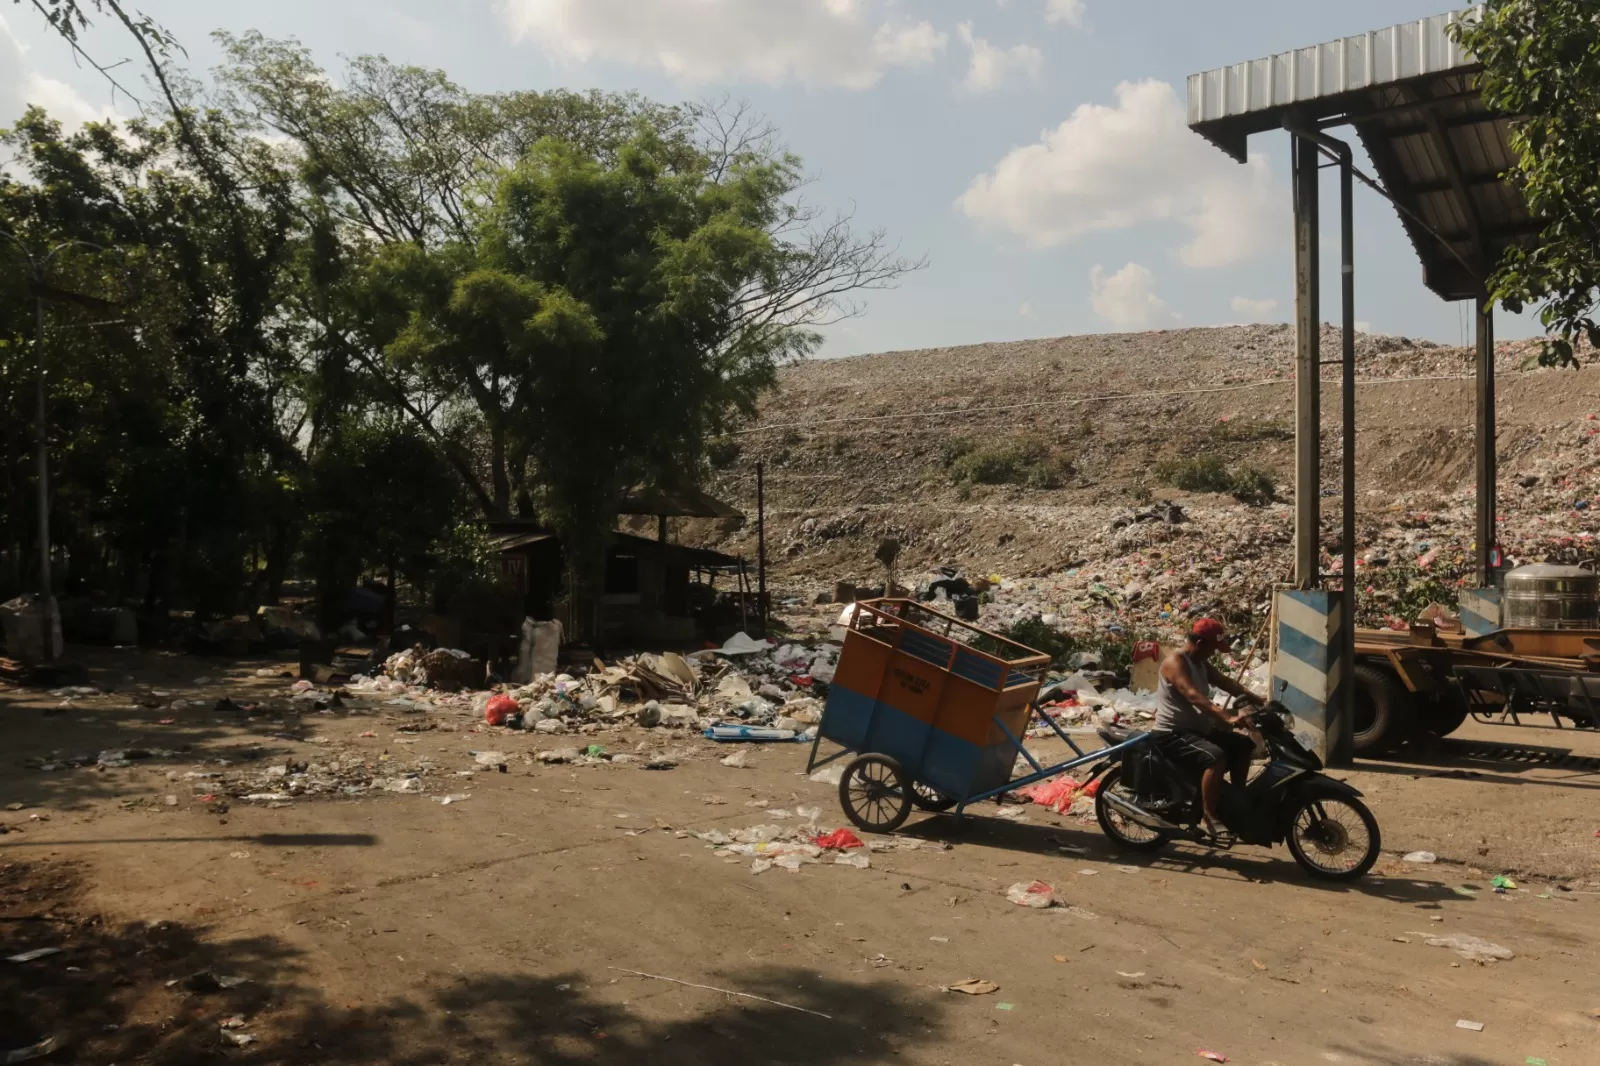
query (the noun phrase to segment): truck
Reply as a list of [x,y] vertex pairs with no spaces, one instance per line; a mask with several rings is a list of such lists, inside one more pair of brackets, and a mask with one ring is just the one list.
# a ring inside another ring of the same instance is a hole
[[1448,736],[1474,715],[1481,720],[1520,725],[1523,715],[1549,715],[1556,727],[1600,728],[1600,575],[1581,567],[1534,563],[1505,573],[1501,596],[1501,626],[1478,636],[1419,623],[1404,631],[1357,629],[1355,636],[1355,719],[1353,725],[1356,754],[1369,757],[1392,754],[1421,739]]

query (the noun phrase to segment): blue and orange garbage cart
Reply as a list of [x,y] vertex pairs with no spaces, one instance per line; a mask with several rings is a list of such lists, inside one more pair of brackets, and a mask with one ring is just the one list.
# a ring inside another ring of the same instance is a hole
[[[1117,748],[1085,752],[1035,704],[1050,657],[911,600],[886,598],[859,602],[849,625],[807,770],[853,753],[840,780],[841,805],[853,824],[868,832],[891,833],[905,822],[914,806],[929,811],[954,810],[958,818],[969,805],[1106,757]],[[1046,768],[1022,743],[1035,713],[1070,747],[1076,757]],[[824,739],[844,750],[819,761],[818,750]],[[1013,768],[1019,753],[1034,772],[1013,779]]]

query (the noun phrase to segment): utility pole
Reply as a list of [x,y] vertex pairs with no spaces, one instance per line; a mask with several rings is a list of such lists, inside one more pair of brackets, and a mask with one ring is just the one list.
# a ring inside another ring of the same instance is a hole
[[42,271],[36,271],[33,279],[35,290],[35,333],[33,346],[36,364],[36,466],[40,588],[41,602],[44,612],[44,634],[45,660],[51,661],[60,656],[62,649],[56,645],[56,634],[59,629],[59,612],[53,593],[51,574],[46,367],[44,352],[45,320]]
[[42,661],[47,663],[58,659],[62,653],[59,607],[54,596],[51,572],[50,501],[48,454],[47,367],[45,357],[45,319],[46,279],[48,268],[58,254],[69,246],[77,245],[98,250],[97,246],[82,241],[70,240],[57,245],[41,258],[34,255],[22,240],[5,230],[0,230],[0,236],[14,244],[26,263],[35,301],[35,325],[33,349],[36,365],[35,397],[36,437],[37,524],[39,562],[39,605],[42,616]]
[[757,593],[760,622],[760,634],[764,639],[767,635],[769,614],[767,606],[765,517],[764,484],[764,461],[758,461],[756,466],[757,482],[758,593]]

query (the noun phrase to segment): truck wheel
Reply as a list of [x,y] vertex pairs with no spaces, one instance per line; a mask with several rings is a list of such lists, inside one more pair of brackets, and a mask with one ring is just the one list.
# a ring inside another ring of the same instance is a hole
[[1419,723],[1422,729],[1433,736],[1442,738],[1459,729],[1469,716],[1471,705],[1466,695],[1457,683],[1450,683],[1433,698],[1420,703]]
[[1367,665],[1358,665],[1354,668],[1355,698],[1355,713],[1353,745],[1355,754],[1368,757],[1392,753],[1411,737],[1413,719],[1410,695],[1390,672]]

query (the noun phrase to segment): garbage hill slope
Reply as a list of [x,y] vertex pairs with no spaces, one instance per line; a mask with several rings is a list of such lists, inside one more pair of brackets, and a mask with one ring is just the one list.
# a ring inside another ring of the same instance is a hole
[[[1282,324],[1017,341],[809,362],[786,369],[755,423],[737,437],[708,488],[755,516],[755,462],[765,460],[770,580],[787,594],[809,600],[841,580],[882,584],[884,574],[872,556],[881,537],[900,541],[902,582],[942,564],[1007,578],[1009,586],[984,613],[996,624],[1033,612],[1075,619],[1090,586],[1110,591],[1116,617],[1159,627],[1201,608],[1249,611],[1289,565],[1293,485],[1294,333]],[[1455,588],[1471,565],[1473,510],[1473,352],[1400,337],[1360,335],[1357,344],[1359,550],[1375,562],[1369,622],[1404,608],[1420,579]],[[1586,502],[1600,493],[1600,365],[1574,371],[1538,369],[1536,343],[1518,342],[1498,346],[1502,542],[1515,558],[1591,557],[1596,521]],[[1229,475],[1255,467],[1277,481],[1277,501],[1251,507],[1222,492],[1186,492],[1164,483],[1162,464],[1191,462],[1209,456]],[[1337,548],[1340,433],[1338,366],[1324,367],[1323,488],[1327,548]],[[684,528],[681,535],[755,558],[754,523],[737,532]],[[1113,524],[1155,499],[1180,503],[1187,521]],[[1324,360],[1339,358],[1340,333],[1329,326],[1323,333]]]

